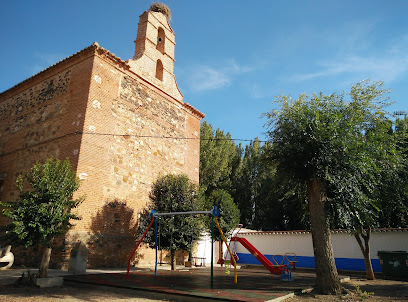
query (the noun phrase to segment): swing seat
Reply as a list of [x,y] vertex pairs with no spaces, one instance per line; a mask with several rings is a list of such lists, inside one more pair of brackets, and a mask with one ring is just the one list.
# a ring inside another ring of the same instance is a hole
[[205,267],[205,262],[206,258],[204,257],[191,257],[191,260],[192,258],[194,264],[192,264],[196,267]]
[[[217,262],[217,264],[221,264],[222,265],[227,261],[231,262],[231,260],[229,259],[219,259]],[[235,260],[236,263],[239,259],[238,255],[235,253],[234,252],[233,256]]]

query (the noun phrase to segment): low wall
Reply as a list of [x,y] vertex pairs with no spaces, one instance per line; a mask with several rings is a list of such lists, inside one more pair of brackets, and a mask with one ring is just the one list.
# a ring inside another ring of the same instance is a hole
[[[286,253],[296,253],[296,267],[309,268],[315,268],[315,265],[311,233],[306,231],[295,231],[293,232],[254,232],[240,233],[238,237],[244,237],[273,263],[273,257],[279,264],[282,260],[282,255]],[[332,242],[337,269],[342,270],[365,271],[363,256],[356,239],[345,231],[340,230],[332,232]],[[408,229],[382,229],[372,233],[370,241],[371,251],[370,255],[373,268],[375,272],[380,272],[381,268],[377,254],[378,251],[408,251]],[[247,251],[241,244],[237,243],[236,250],[239,258],[238,263],[245,264],[260,264],[258,260]],[[293,256],[288,258],[292,260]]]

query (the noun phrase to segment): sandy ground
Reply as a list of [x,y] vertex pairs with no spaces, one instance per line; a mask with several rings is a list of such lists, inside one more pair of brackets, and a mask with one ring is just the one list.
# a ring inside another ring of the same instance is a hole
[[335,296],[330,296],[320,295],[313,293],[302,294],[285,300],[287,302],[311,302],[322,301],[326,302],[343,301],[358,301],[377,302],[382,301],[387,302],[404,301],[408,301],[408,281],[399,281],[378,279],[373,281],[363,279],[353,278],[348,282],[342,283],[346,291],[343,295]]
[[133,291],[101,287],[77,287],[65,286],[61,288],[42,288],[23,286],[0,286],[0,301],[3,302],[43,302],[41,301],[48,302],[54,301],[81,302],[85,301],[94,302],[104,301],[119,302],[134,302],[171,301],[153,293],[148,293],[137,291]]
[[[42,288],[18,286],[0,286],[0,301],[35,302],[65,301],[70,302],[88,301],[92,302],[103,301],[121,302],[127,301],[134,302],[138,301],[142,302],[155,301],[174,301],[174,299],[153,293],[130,290],[118,289],[102,287],[77,287],[65,286],[61,288]],[[366,301],[370,302],[389,301],[408,301],[408,282],[404,281],[382,280],[369,281],[364,279],[352,278],[350,282],[344,283],[345,288],[349,290],[349,293],[338,296],[329,296],[317,295],[313,293],[304,294],[287,299],[286,302],[308,302],[325,301],[329,302],[340,301]]]

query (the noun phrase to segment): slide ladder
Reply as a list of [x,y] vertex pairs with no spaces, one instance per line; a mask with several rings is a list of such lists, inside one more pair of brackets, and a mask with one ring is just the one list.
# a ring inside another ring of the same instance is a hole
[[246,239],[241,237],[233,237],[232,236],[231,241],[237,241],[243,245],[252,255],[272,273],[275,274],[281,274],[282,270],[284,270],[286,266],[287,265],[281,265],[277,264],[277,265],[272,264],[269,260]]

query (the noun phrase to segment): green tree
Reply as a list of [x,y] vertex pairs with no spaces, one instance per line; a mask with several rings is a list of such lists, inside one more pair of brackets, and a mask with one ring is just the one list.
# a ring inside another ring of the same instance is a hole
[[[149,207],[149,211],[145,212],[144,218],[140,224],[144,230],[151,219],[147,216],[153,209],[160,213],[179,212],[196,211],[199,207],[197,200],[198,196],[197,187],[186,175],[176,175],[170,174],[158,178],[152,185],[150,196],[151,203]],[[182,250],[191,251],[194,242],[200,238],[202,227],[202,218],[189,215],[175,215],[173,216],[165,216],[159,217],[159,227],[160,249],[169,250],[171,259],[171,269],[175,270],[175,251]],[[145,242],[151,247],[155,247],[154,229],[152,229],[145,238]]]
[[234,175],[233,182],[233,188],[234,186],[233,195],[234,199],[240,210],[241,215],[240,220],[244,225],[245,227],[250,228],[254,227],[255,214],[258,210],[257,205],[257,200],[259,196],[260,182],[259,172],[261,164],[260,157],[261,159],[262,149],[261,144],[258,138],[255,138],[249,145],[245,146],[244,153],[241,162],[237,171]]
[[406,157],[404,155],[407,130],[403,122],[396,120],[395,132],[390,121],[389,133],[390,137],[395,144],[396,153],[394,161],[398,164],[389,166],[385,169],[381,169],[378,183],[372,191],[366,191],[366,195],[373,200],[375,212],[373,213],[369,211],[361,213],[360,220],[355,219],[355,224],[353,229],[353,233],[358,243],[364,257],[367,279],[374,280],[375,278],[371,262],[370,251],[370,240],[372,228],[379,227],[385,228],[390,227],[406,227],[408,224],[407,181]]
[[355,226],[357,221],[362,223],[361,218],[375,211],[375,202],[368,193],[375,189],[381,179],[379,172],[392,167],[398,164],[398,155],[395,146],[395,140],[389,135],[389,121],[384,110],[387,90],[382,89],[382,82],[369,83],[362,82],[352,86],[350,94],[350,100],[346,101],[344,94],[314,94],[311,98],[303,93],[296,101],[285,95],[276,100],[280,109],[266,112],[268,132],[271,142],[270,158],[276,163],[277,170],[281,176],[305,185],[309,208],[316,267],[317,285],[321,292],[331,294],[340,292],[341,287],[334,261],[330,235],[330,217],[335,216],[346,225]]
[[406,117],[403,119],[397,119],[395,123],[395,129],[393,133],[396,137],[395,138],[398,143],[397,148],[404,155],[403,164],[399,165],[399,169],[389,169],[382,172],[383,179],[381,182],[382,186],[379,199],[380,204],[379,207],[380,210],[378,220],[378,227],[389,228],[408,227],[408,164],[407,160],[408,134],[408,118]]
[[[231,235],[231,231],[236,227],[239,222],[240,212],[237,206],[234,202],[232,197],[226,190],[219,189],[212,192],[206,200],[206,204],[205,209],[211,209],[215,206],[219,207],[220,214],[217,218],[220,225],[222,231],[226,238],[227,238]],[[222,240],[221,235],[217,228],[214,231],[214,240]],[[207,230],[210,231],[211,229],[211,217],[209,216],[205,219],[207,223]]]
[[235,144],[231,139],[230,133],[224,134],[223,130],[218,129],[214,132],[212,125],[205,122],[203,122],[201,126],[200,135],[201,138],[200,143],[200,186],[204,191],[206,196],[209,196],[212,191],[216,189],[224,189],[229,190],[231,183],[231,175],[233,167],[233,162],[236,157],[236,148]]
[[269,144],[262,144],[257,137],[252,142],[245,147],[244,154],[241,158],[237,169],[233,169],[232,186],[232,195],[241,212],[240,220],[246,227],[258,230],[279,230],[302,229],[308,227],[308,216],[304,209],[304,203],[302,203],[305,199],[303,187],[295,183],[289,183],[282,180],[277,174],[276,165],[268,159],[268,154]]
[[262,149],[260,169],[259,173],[260,183],[256,204],[255,219],[253,223],[253,227],[258,230],[268,231],[273,230],[289,230],[310,229],[310,222],[307,207],[307,198],[305,192],[305,186],[299,183],[282,179],[277,172],[275,164],[267,158],[268,152],[269,144],[265,144]]
[[[210,196],[205,199],[203,210],[211,209],[216,205],[219,209],[221,214],[217,218],[224,236],[227,238],[231,235],[232,230],[238,225],[240,217],[240,212],[237,206],[234,202],[230,194],[226,190],[218,189],[211,192]],[[211,233],[212,216],[205,216],[204,219],[208,232]],[[215,226],[214,231],[214,240],[222,242],[221,234]],[[223,256],[222,244],[219,244],[219,254],[220,260]]]
[[3,211],[3,215],[13,220],[6,228],[6,240],[22,245],[26,247],[33,246],[44,246],[44,250],[39,272],[39,277],[47,277],[47,273],[54,239],[55,238],[64,234],[72,227],[71,220],[77,220],[80,218],[75,214],[70,211],[77,207],[83,200],[83,198],[76,199],[72,199],[73,193],[79,189],[79,180],[72,169],[68,159],[62,161],[51,158],[46,160],[44,164],[38,162],[34,164],[30,171],[23,176],[18,177],[17,182],[17,186],[20,192],[18,200],[15,202],[0,204],[6,207]]

